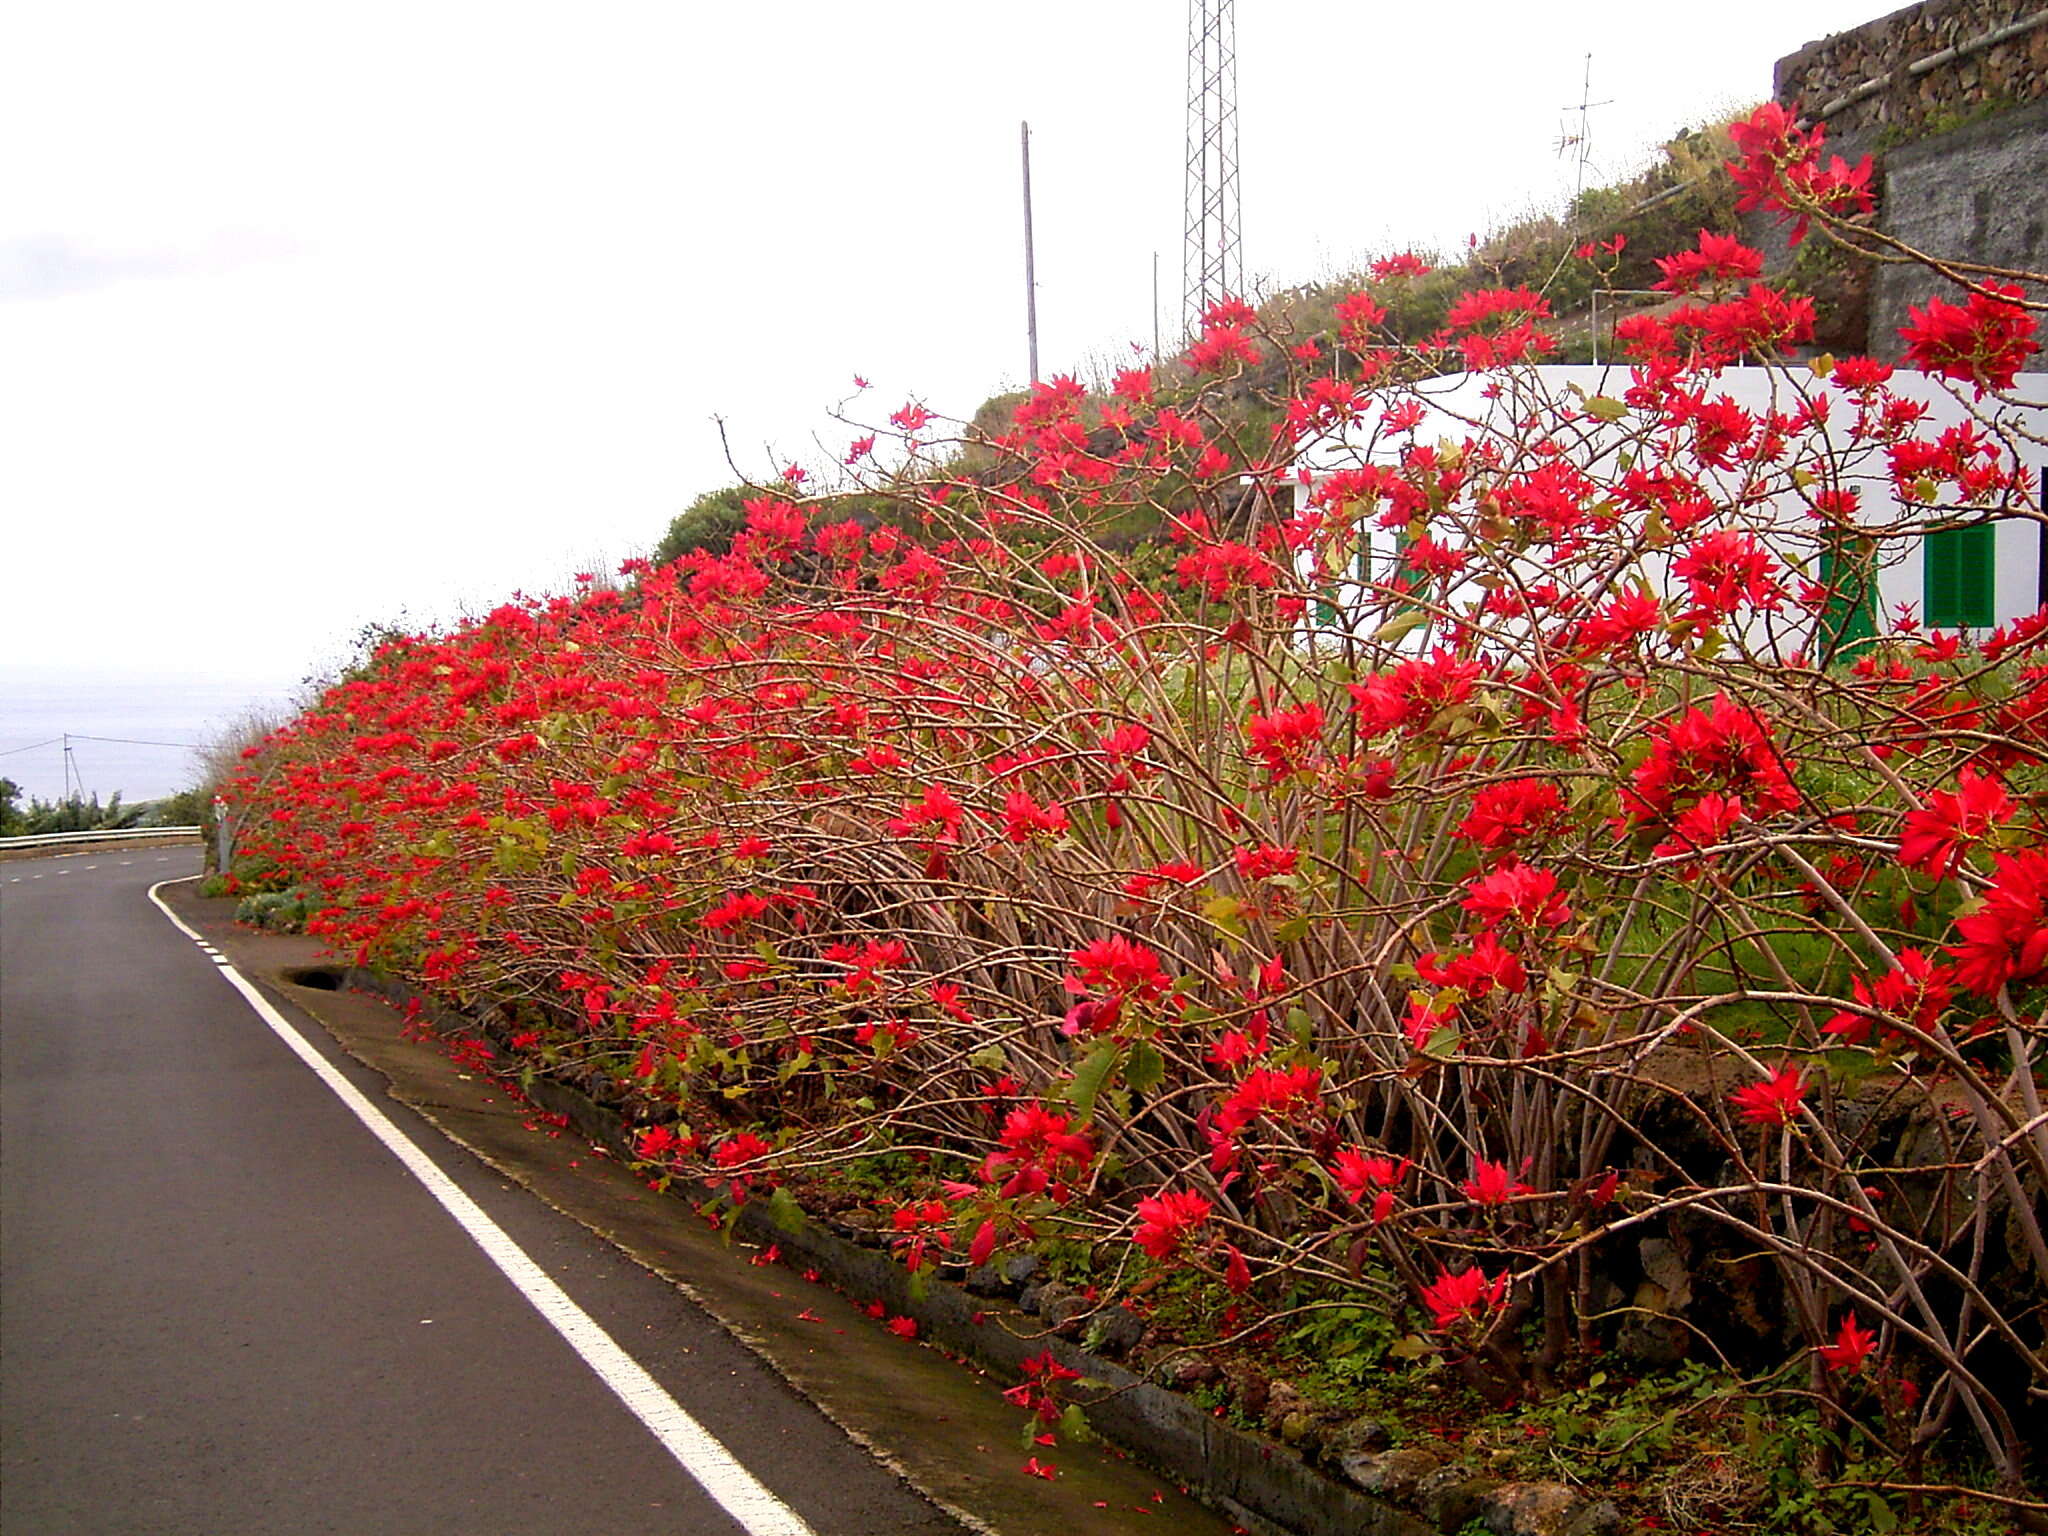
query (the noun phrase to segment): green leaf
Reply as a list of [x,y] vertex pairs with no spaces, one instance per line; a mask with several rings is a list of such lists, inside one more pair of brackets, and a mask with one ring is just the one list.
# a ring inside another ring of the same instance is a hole
[[1390,644],[1430,622],[1430,615],[1424,610],[1412,609],[1390,619],[1377,628],[1370,638],[1373,643]]
[[1075,1443],[1092,1443],[1096,1437],[1086,1418],[1084,1410],[1077,1404],[1069,1404],[1063,1411],[1059,1422],[1060,1426],[1059,1433]]
[[1157,1087],[1166,1077],[1166,1065],[1162,1053],[1149,1042],[1139,1041],[1132,1046],[1124,1071],[1124,1080],[1129,1089],[1137,1093],[1146,1093]]
[[1205,916],[1219,928],[1237,938],[1245,938],[1247,930],[1242,918],[1243,904],[1238,898],[1228,896],[1216,897],[1204,904],[1203,911]]
[[1395,1341],[1388,1351],[1391,1357],[1398,1360],[1409,1361],[1425,1357],[1433,1352],[1433,1344],[1417,1335],[1409,1334]]
[[806,1226],[806,1216],[786,1188],[778,1186],[772,1191],[769,1201],[769,1211],[771,1218],[778,1229],[792,1235],[800,1234]]
[[1284,1018],[1291,1037],[1305,1050],[1311,1048],[1314,1038],[1314,1024],[1311,1015],[1299,1005],[1292,1005],[1288,1009]]
[[1277,944],[1289,944],[1297,942],[1308,934],[1311,928],[1311,919],[1306,915],[1297,915],[1278,926],[1273,934]]
[[1619,421],[1628,415],[1630,409],[1623,401],[1602,395],[1590,397],[1585,403],[1585,408],[1589,414],[1602,421],[1611,423]]
[[1008,1068],[1007,1056],[1000,1043],[991,1043],[976,1051],[970,1058],[971,1063],[980,1070],[992,1076],[1002,1075]]
[[1118,1061],[1119,1050],[1115,1042],[1106,1042],[1097,1046],[1075,1071],[1074,1078],[1064,1087],[1063,1096],[1077,1108],[1084,1124],[1092,1119],[1097,1099]]

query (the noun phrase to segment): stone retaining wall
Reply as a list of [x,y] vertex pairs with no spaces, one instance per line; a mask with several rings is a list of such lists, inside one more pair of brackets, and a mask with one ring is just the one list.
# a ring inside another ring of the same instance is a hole
[[[1849,31],[1814,42],[1776,62],[1772,93],[1780,102],[1797,102],[1807,117],[1825,121],[1831,138],[1848,155],[1880,150],[2048,95],[2048,8],[2033,0],[1926,0]],[[2005,33],[1997,42],[1981,41]]]

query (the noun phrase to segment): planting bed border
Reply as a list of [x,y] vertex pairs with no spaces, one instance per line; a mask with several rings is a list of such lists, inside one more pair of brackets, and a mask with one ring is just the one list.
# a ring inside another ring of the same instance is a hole
[[[933,1278],[914,1296],[909,1272],[883,1249],[842,1234],[808,1212],[800,1229],[788,1230],[758,1201],[741,1206],[733,1218],[737,1234],[776,1245],[846,1294],[874,1298],[918,1323],[920,1337],[1000,1373],[1020,1378],[1022,1361],[1050,1350],[1059,1363],[1108,1388],[1083,1404],[1093,1430],[1214,1509],[1268,1536],[1450,1536],[1477,1520],[1497,1536],[1611,1536],[1622,1528],[1618,1508],[1558,1483],[1504,1481],[1414,1450],[1387,1450],[1384,1434],[1365,1436],[1337,1460],[1356,1488],[1312,1466],[1292,1447],[1231,1425],[1177,1393],[1085,1350],[1046,1328],[1021,1337],[995,1315],[1022,1284],[995,1266],[970,1273],[969,1285]],[[288,978],[304,986],[315,971],[401,1007],[418,1004],[418,1020],[440,1034],[480,1038],[500,1069],[516,1076],[523,1064],[510,1050],[497,1019],[452,1010],[391,974],[362,966],[319,966]],[[541,1109],[566,1116],[580,1134],[630,1163],[635,1156],[623,1117],[573,1085],[538,1074],[523,1089]]]

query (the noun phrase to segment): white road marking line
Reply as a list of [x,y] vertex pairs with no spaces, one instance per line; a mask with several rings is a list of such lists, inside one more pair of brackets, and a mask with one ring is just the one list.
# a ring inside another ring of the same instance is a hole
[[120,863],[121,867],[127,867],[133,864],[134,860],[122,860]]
[[82,866],[86,870],[92,870],[97,868],[100,866],[94,865]]
[[[752,1536],[817,1536],[810,1526],[763,1485],[592,1318],[393,1122],[312,1046],[224,957],[218,970],[271,1029],[426,1188],[543,1317],[657,1439],[694,1481]],[[200,877],[191,876],[150,886],[148,897],[181,932],[203,947],[204,939],[166,906],[159,893],[165,886]]]

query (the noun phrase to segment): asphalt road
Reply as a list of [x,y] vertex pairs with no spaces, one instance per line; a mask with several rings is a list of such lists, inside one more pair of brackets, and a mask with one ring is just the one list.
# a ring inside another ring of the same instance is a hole
[[[750,1527],[707,1493],[430,1193],[216,973],[215,963],[145,898],[149,884],[196,870],[198,849],[130,851],[0,864],[0,1524],[10,1536],[44,1533],[402,1532],[407,1533],[747,1533]],[[938,1536],[961,1528],[870,1458],[675,1290],[485,1167],[385,1095],[380,1081],[309,1026],[300,1031],[633,1360],[795,1518],[821,1536]]]

